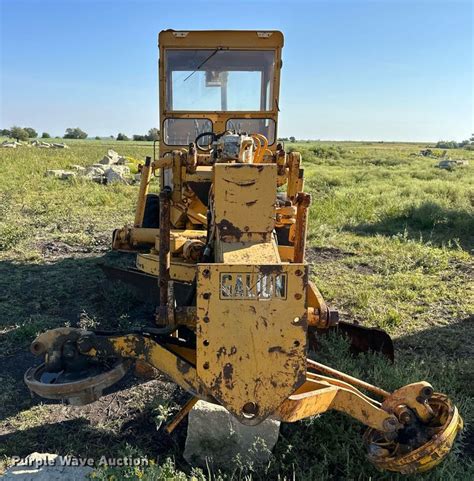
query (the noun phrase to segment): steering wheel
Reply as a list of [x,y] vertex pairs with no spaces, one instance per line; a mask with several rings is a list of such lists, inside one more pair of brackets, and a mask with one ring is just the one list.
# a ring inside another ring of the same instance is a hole
[[[204,152],[208,153],[211,151],[212,147],[212,143],[217,140],[218,136],[213,132],[203,132],[197,136],[195,140],[195,144],[198,150]],[[211,138],[210,142],[206,145],[203,146],[199,144],[199,141],[205,137],[211,137]]]

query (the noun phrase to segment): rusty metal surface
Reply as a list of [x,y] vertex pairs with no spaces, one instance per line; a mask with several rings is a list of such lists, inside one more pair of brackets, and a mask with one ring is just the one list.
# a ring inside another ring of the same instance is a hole
[[[286,397],[292,393],[305,381],[306,365],[306,340],[305,293],[307,281],[307,267],[303,265],[250,265],[200,264],[198,268],[197,327],[197,356],[196,365],[197,373],[202,382],[215,398],[244,424],[258,424],[276,409]],[[282,291],[265,291],[264,283],[269,285],[278,275],[286,285]]]
[[225,242],[256,241],[269,241],[275,224],[275,213],[277,170],[276,164],[215,164],[214,172],[215,216],[219,239]]
[[294,250],[294,262],[299,263],[304,262],[308,219],[308,209],[311,202],[311,195],[302,192],[298,192],[296,199],[297,209],[296,222],[294,225],[295,229]]
[[[195,279],[196,273],[196,264],[193,262],[186,261],[182,258],[173,256],[170,262],[170,280],[191,283]],[[137,254],[136,265],[139,270],[151,276],[154,276],[154,281],[158,288],[158,282],[157,277],[159,274],[159,256],[156,254]]]
[[104,390],[119,381],[126,373],[131,363],[127,361],[118,361],[111,369],[96,375],[86,377],[80,380],[59,382],[61,374],[57,375],[53,381],[51,377],[47,377],[46,367],[45,363],[35,368],[31,368],[24,374],[24,381],[30,391],[44,398],[51,399],[64,399],[73,405],[84,405],[95,401],[101,397]]
[[147,156],[144,165],[142,166],[141,173],[139,191],[138,200],[135,214],[134,227],[140,227],[142,226],[145,209],[146,200],[146,196],[148,192],[151,176],[152,171],[151,166],[151,157]]
[[463,427],[463,421],[457,409],[445,394],[434,393],[429,400],[430,407],[434,413],[433,421],[422,427],[428,439],[414,449],[404,444],[406,440],[402,438],[388,439],[380,432],[375,429],[368,429],[364,435],[364,442],[368,450],[368,458],[377,468],[405,474],[423,473],[430,470],[443,461],[451,450],[456,436]]
[[365,389],[383,398],[389,397],[390,393],[378,387],[356,378],[347,374],[341,372],[322,364],[312,360],[307,359],[308,367],[320,372],[341,380],[354,386]]
[[269,242],[217,242],[215,256],[216,262],[227,263],[236,263],[248,264],[254,262],[261,264],[273,264],[280,263],[280,257],[276,243],[272,240]]
[[332,410],[337,410],[345,413],[367,425],[385,432],[394,432],[399,426],[396,417],[382,409],[378,403],[364,395],[352,386],[342,382],[320,376],[309,375],[305,383],[284,401],[278,408],[275,414],[278,419],[288,422],[293,422]]
[[[159,252],[159,277],[158,281],[160,290],[160,306],[164,306],[168,305],[168,284],[170,280],[170,233],[171,229],[170,218],[170,210],[171,206],[170,197],[170,191],[163,189],[160,194],[160,239],[159,243],[160,247]],[[169,320],[167,316],[160,319],[163,324],[167,324]]]
[[165,429],[168,434],[171,434],[181,422],[188,414],[197,402],[200,399],[196,397],[192,397],[186,402],[180,410],[170,422],[166,425]]

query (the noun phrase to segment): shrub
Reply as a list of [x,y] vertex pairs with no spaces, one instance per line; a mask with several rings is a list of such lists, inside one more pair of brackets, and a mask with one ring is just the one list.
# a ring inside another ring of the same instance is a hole
[[325,159],[339,159],[344,153],[344,149],[338,146],[337,147],[331,146],[319,146],[319,145],[312,148],[311,151],[317,157]]
[[156,128],[151,128],[146,135],[141,135],[137,134],[133,135],[133,140],[136,141],[151,141],[160,140],[160,131]]
[[120,132],[117,136],[116,140],[119,141],[128,141],[129,139],[125,134],[121,133]]
[[51,138],[51,135],[49,133],[45,132],[43,132],[41,136],[41,138]]
[[33,128],[29,127],[25,127],[24,130],[28,133],[28,137],[31,138],[37,138],[38,136],[38,134]]
[[470,145],[470,141],[468,140],[464,140],[460,142],[452,141],[441,141],[437,142],[436,146],[437,148],[446,149],[453,149],[462,148]]
[[146,140],[150,141],[159,140],[160,138],[160,132],[159,130],[155,128],[151,128],[146,136]]
[[27,131],[26,130],[22,128],[17,126],[14,126],[10,129],[11,137],[16,139],[18,141],[25,141],[27,140],[29,136]]
[[63,138],[68,139],[83,139],[87,138],[87,133],[85,132],[81,129],[77,127],[75,128],[67,128],[66,131],[65,136],[64,134]]

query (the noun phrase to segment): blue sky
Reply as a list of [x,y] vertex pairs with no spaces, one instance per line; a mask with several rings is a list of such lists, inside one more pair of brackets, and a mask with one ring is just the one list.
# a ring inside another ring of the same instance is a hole
[[279,135],[303,138],[343,140],[392,140],[425,141],[467,138],[473,130],[473,2],[469,0],[421,0],[241,1],[81,0],[0,0],[1,82],[0,127],[7,128],[14,124],[62,135],[67,127],[80,126],[92,136],[143,133],[158,123],[157,76],[157,33],[163,29],[280,29],[285,35],[284,62],[281,87]]

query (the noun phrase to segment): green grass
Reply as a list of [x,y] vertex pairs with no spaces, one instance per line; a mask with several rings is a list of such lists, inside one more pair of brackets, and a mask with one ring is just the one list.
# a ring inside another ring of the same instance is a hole
[[[448,393],[460,409],[466,423],[465,434],[446,462],[429,474],[408,479],[459,480],[474,478],[472,455],[474,411],[473,398],[474,347],[472,250],[474,237],[474,153],[459,149],[448,152],[451,157],[470,159],[472,165],[449,172],[435,168],[436,160],[415,155],[426,145],[393,143],[328,143],[314,142],[286,145],[303,153],[307,191],[312,194],[308,255],[313,278],[329,302],[341,312],[342,318],[385,329],[395,338],[397,360],[393,366],[376,356],[349,358],[345,344],[328,338],[318,356],[325,362],[389,389],[426,378],[438,390]],[[133,221],[133,210],[138,187],[124,185],[104,186],[81,180],[63,181],[44,177],[45,170],[96,163],[110,148],[139,160],[152,153],[152,143],[101,141],[69,141],[70,150],[0,149],[0,355],[3,364],[17,357],[20,370],[22,354],[37,333],[52,327],[90,322],[105,328],[118,328],[139,317],[143,307],[128,291],[108,285],[95,263],[106,254],[113,229]],[[0,397],[0,453],[6,460],[19,452],[46,451],[60,447],[65,453],[94,454],[95,450],[112,455],[126,450],[156,458],[161,431],[145,442],[138,431],[123,431],[126,420],[113,418],[95,425],[84,415],[72,422],[50,424],[62,407],[58,405],[40,405],[26,397],[19,372],[0,369],[3,391]],[[328,413],[320,417],[284,427],[270,465],[260,470],[234,462],[228,473],[215,473],[217,478],[284,478],[333,480],[402,479],[394,474],[380,473],[365,461],[361,442],[362,426],[342,414]],[[97,472],[101,480],[110,475],[163,479],[191,473],[191,469],[180,456],[180,445],[159,449],[160,462],[141,473]],[[153,401],[141,402],[141,390],[126,391],[132,402],[131,418],[154,417],[161,411]],[[208,474],[192,473],[199,478]]]

